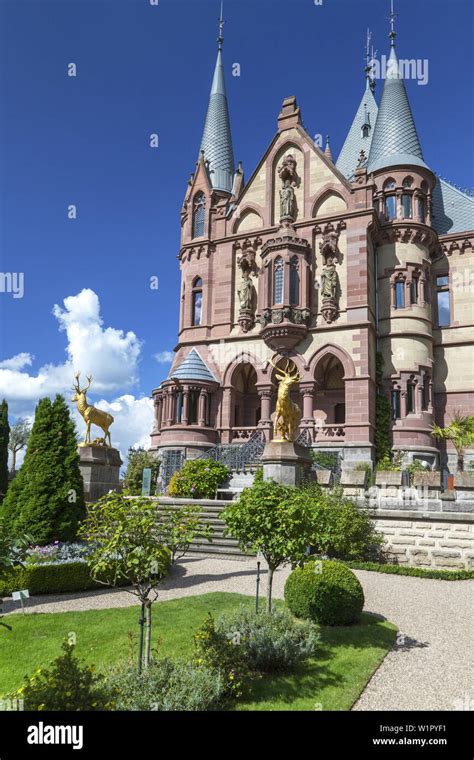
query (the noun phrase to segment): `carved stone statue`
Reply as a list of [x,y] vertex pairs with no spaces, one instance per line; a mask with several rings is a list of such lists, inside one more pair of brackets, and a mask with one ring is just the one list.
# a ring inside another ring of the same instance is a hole
[[238,294],[240,305],[240,310],[248,310],[252,309],[253,291],[253,287],[250,275],[244,270],[242,274],[242,277],[240,285],[238,289]]
[[284,185],[280,192],[280,215],[281,219],[288,219],[295,222],[296,216],[296,199],[294,189],[290,184],[289,180],[286,180]]
[[296,171],[297,162],[293,155],[288,155],[284,157],[281,167],[277,170],[283,186],[280,190],[280,221],[295,221],[297,214],[297,206],[294,188],[299,186],[300,179]]
[[332,257],[328,257],[327,262],[322,271],[321,280],[321,294],[323,299],[329,299],[336,300],[337,296],[338,277],[334,261]]

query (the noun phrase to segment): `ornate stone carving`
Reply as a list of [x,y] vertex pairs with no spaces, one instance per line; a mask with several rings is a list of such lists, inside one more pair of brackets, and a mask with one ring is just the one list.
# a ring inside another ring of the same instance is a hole
[[[341,230],[345,228],[345,224],[342,220],[336,227],[330,222],[327,224],[322,232],[323,238],[319,245],[320,251],[326,264],[327,257],[330,257],[338,259],[340,254],[338,246],[338,241]],[[321,228],[317,228],[317,232],[321,232]]]
[[334,262],[333,257],[328,257],[326,264],[323,268],[321,278],[321,293],[323,300],[329,299],[335,301],[336,303],[338,287],[338,276]]
[[269,324],[280,324],[285,321],[298,325],[308,324],[310,316],[310,310],[306,308],[304,309],[286,307],[283,309],[279,308],[275,309],[265,309],[262,313],[260,320],[262,327],[265,327]]
[[282,164],[278,171],[279,176],[282,181],[282,187],[280,190],[280,221],[282,224],[296,221],[298,211],[294,188],[299,186],[300,179],[296,171],[297,162],[293,155],[287,155],[283,160]]
[[241,281],[237,292],[240,304],[238,322],[243,332],[246,333],[254,327],[255,323],[255,289],[252,282],[252,274],[256,275],[259,271],[256,262],[256,255],[255,248],[262,242],[259,238],[254,243],[248,238],[241,247],[243,253],[237,260],[238,265],[242,273]]

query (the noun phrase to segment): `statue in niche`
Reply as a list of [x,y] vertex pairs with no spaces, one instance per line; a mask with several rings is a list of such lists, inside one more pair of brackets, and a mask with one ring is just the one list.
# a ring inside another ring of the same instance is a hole
[[330,299],[335,301],[337,296],[338,277],[333,257],[328,257],[325,265],[323,268],[321,278],[321,294],[323,299]]
[[240,285],[238,289],[238,294],[240,305],[241,310],[252,310],[253,291],[253,287],[250,275],[247,270],[243,270],[242,277]]
[[254,287],[252,281],[251,275],[253,271],[258,271],[255,261],[255,257],[243,256],[238,260],[238,265],[242,273],[241,281],[238,288],[237,293],[239,301],[239,311],[238,322],[243,332],[246,333],[254,327],[255,321]]
[[280,220],[292,222],[296,220],[297,214],[297,206],[294,188],[299,186],[300,179],[296,171],[297,162],[294,156],[290,154],[284,157],[282,164],[278,171],[279,176],[282,181],[282,187],[280,190]]

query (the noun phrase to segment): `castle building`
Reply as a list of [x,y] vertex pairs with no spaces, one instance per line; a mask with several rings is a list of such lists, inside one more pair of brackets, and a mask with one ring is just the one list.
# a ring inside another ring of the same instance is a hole
[[[448,425],[454,412],[474,413],[474,386],[472,354],[474,335],[473,297],[469,286],[473,276],[474,198],[438,177],[424,157],[397,58],[392,16],[388,65],[379,106],[374,95],[374,81],[368,60],[364,93],[337,161],[333,160],[329,141],[323,152],[305,130],[295,96],[284,99],[277,121],[277,130],[249,181],[245,182],[241,164],[235,166],[224,74],[221,32],[198,162],[188,184],[181,213],[179,341],[170,374],[153,393],[155,416],[150,446],[158,453],[180,451],[190,458],[218,444],[241,444],[257,433],[270,440],[276,397],[275,366],[285,367],[289,360],[298,370],[301,378],[292,396],[302,410],[300,433],[313,448],[340,452],[346,467],[375,460],[375,434],[378,425],[386,425],[392,448],[433,465],[450,466],[455,460],[452,450],[440,447],[430,434],[431,424]],[[390,419],[378,420],[376,394],[384,394],[390,403]]]

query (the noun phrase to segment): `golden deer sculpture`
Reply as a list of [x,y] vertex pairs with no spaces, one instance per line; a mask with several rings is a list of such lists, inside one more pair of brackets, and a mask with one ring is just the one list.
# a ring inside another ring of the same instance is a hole
[[108,441],[108,445],[111,446],[111,440],[109,428],[114,421],[114,417],[108,413],[93,406],[87,402],[86,394],[90,387],[92,380],[92,376],[87,376],[88,385],[81,390],[79,381],[80,373],[75,374],[76,383],[73,387],[74,393],[73,402],[77,402],[77,408],[86,423],[86,432],[84,441],[81,446],[91,445],[90,434],[91,423],[101,428],[104,433],[104,438],[100,439],[95,439],[94,443],[106,446]]
[[301,412],[297,404],[290,400],[290,390],[291,386],[300,381],[301,377],[296,367],[294,367],[293,371],[289,371],[290,364],[290,360],[288,359],[284,370],[278,367],[270,360],[270,363],[276,371],[276,377],[279,381],[278,392],[274,425],[274,440],[283,440],[292,441],[295,439],[301,420]]

